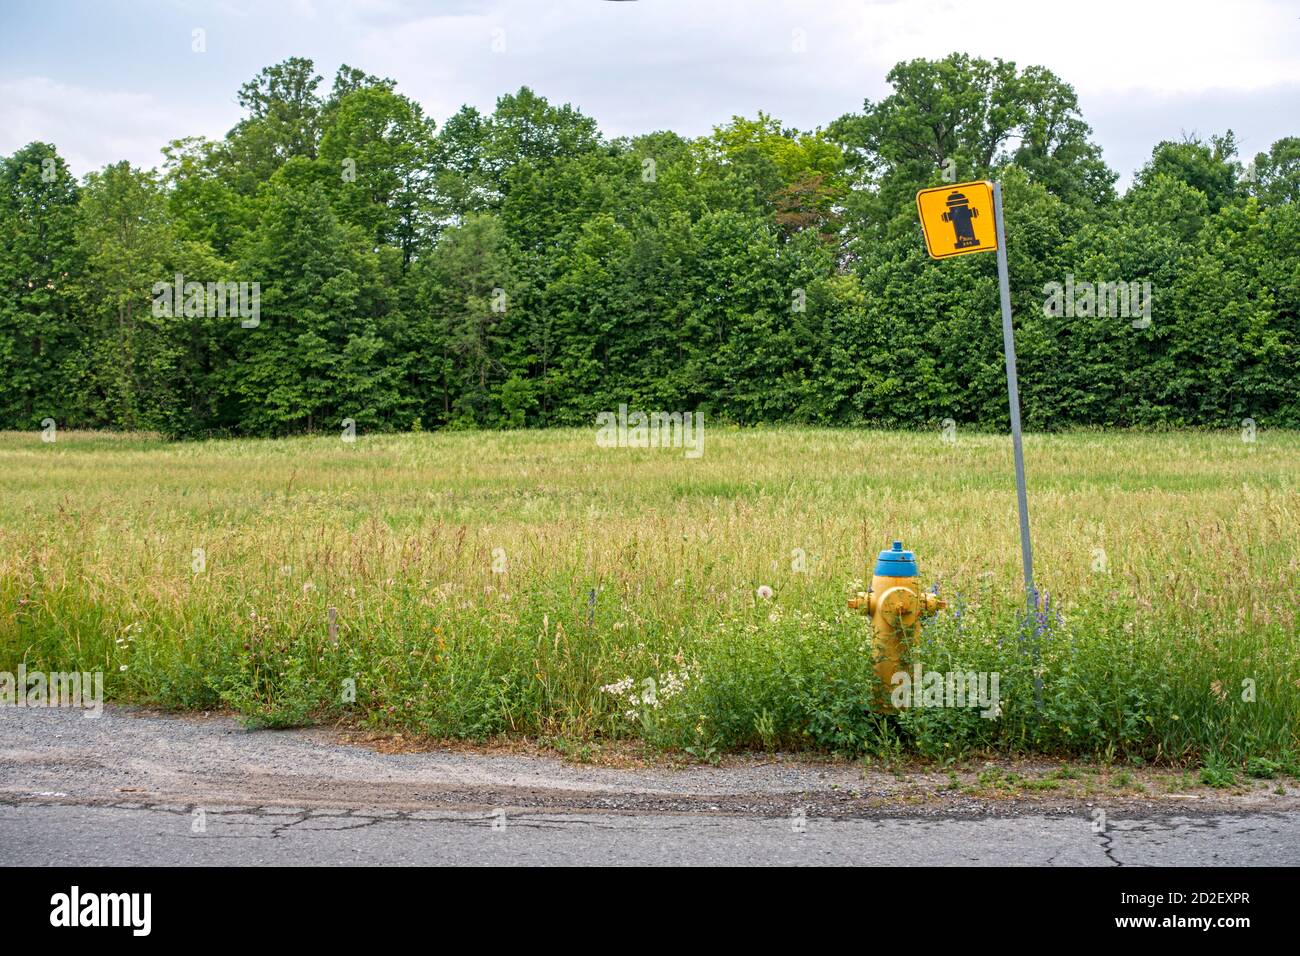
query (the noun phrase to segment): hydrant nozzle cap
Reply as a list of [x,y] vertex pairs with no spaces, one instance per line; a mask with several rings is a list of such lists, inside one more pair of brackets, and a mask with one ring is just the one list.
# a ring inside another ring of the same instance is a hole
[[917,577],[918,573],[913,552],[904,550],[902,542],[895,539],[890,550],[880,551],[874,573],[878,576],[899,577]]

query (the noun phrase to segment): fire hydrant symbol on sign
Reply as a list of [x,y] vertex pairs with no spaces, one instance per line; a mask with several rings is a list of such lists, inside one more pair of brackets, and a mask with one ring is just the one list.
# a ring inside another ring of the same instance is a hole
[[979,209],[970,207],[967,197],[960,192],[954,191],[947,200],[948,211],[942,213],[942,220],[952,224],[956,235],[955,248],[960,249],[980,245],[979,239],[974,235],[973,220],[979,216]]
[[938,259],[973,253],[997,251],[998,245],[992,197],[992,184],[985,180],[926,189],[917,192],[916,201],[928,252],[934,258]]

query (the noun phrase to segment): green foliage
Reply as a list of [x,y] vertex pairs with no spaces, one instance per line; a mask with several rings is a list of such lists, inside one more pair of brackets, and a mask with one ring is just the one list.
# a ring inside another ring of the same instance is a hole
[[33,143],[0,160],[0,419],[11,427],[34,428],[48,416],[64,422],[75,415],[82,398],[77,372],[82,366],[83,344],[74,311],[74,285],[81,272],[81,249],[76,240],[79,190],[61,157],[50,144]]
[[1217,754],[1210,754],[1206,759],[1201,769],[1200,780],[1204,785],[1218,789],[1225,789],[1233,787],[1237,782],[1236,772],[1230,763]]
[[[182,396],[193,378],[184,366],[187,324],[178,307],[163,315],[153,307],[153,287],[160,282],[169,284],[174,273],[181,270],[186,253],[167,214],[165,195],[155,175],[120,162],[88,177],[80,204],[77,237],[86,266],[78,284],[78,303],[89,361],[83,378],[82,404],[72,423],[108,422],[126,429],[173,431],[186,415]],[[198,255],[214,258],[206,249]]]
[[1247,776],[1256,779],[1274,779],[1283,768],[1280,761],[1260,756],[1253,756],[1246,761],[1245,772]]
[[1211,136],[1208,143],[1195,140],[1178,143],[1163,141],[1155,147],[1151,160],[1137,176],[1140,185],[1162,175],[1188,185],[1206,197],[1210,212],[1216,212],[1225,204],[1241,194],[1241,166],[1233,158],[1236,152],[1235,136],[1229,131],[1221,136]]
[[433,172],[435,159],[434,123],[425,117],[419,105],[383,86],[367,86],[341,96],[331,111],[320,141],[319,161],[325,174],[323,180],[331,190],[331,204],[341,219],[358,226],[377,246],[388,245],[401,249],[404,264],[409,264],[433,236]]
[[[1006,419],[998,297],[992,256],[933,263],[922,249],[912,194],[946,180],[994,177],[1003,182],[1025,420],[1036,431],[1077,426],[1297,426],[1300,416],[1294,373],[1300,354],[1300,137],[1285,137],[1243,167],[1232,134],[1160,144],[1121,198],[1069,85],[1044,68],[956,54],[899,63],[889,74],[890,94],[815,131],[793,130],[767,114],[735,118],[693,141],[667,131],[608,141],[591,118],[525,88],[499,98],[490,114],[465,106],[439,127],[392,81],[343,65],[327,89],[310,59],[292,58],[261,71],[237,92],[245,114],[223,139],[181,138],[166,146],[161,173],[114,164],[76,184],[51,144],[33,143],[0,161],[0,425],[152,429],[177,437],[334,431],[347,418],[363,431],[584,425],[617,406],[704,412],[711,421],[929,427],[942,420],[1001,430]],[[260,286],[260,321],[153,308],[150,289],[181,274],[196,282],[243,281]],[[1047,289],[1065,282],[1150,284],[1150,323],[1092,308],[1049,309]]]

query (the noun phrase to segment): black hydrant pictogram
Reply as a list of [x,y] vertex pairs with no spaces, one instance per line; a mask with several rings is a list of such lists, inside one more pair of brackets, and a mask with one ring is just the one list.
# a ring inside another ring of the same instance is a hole
[[970,207],[966,196],[960,192],[955,191],[949,195],[946,204],[949,210],[941,215],[942,221],[952,223],[956,237],[955,248],[959,249],[981,245],[974,234],[972,220],[978,217],[978,210]]

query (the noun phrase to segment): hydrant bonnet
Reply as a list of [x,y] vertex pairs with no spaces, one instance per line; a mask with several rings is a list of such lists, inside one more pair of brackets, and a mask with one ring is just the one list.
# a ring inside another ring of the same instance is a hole
[[918,577],[918,572],[913,552],[903,550],[902,541],[893,541],[892,549],[880,551],[874,573],[878,576],[889,577]]

